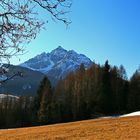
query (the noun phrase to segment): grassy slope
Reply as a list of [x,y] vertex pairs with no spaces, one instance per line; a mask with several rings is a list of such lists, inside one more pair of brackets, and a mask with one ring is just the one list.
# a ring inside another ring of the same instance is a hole
[[119,140],[128,140],[126,139],[135,140],[139,140],[140,138],[140,116],[136,117],[132,117],[104,119],[100,119],[92,120],[82,121],[71,123],[53,125],[37,127],[26,128],[22,128],[10,130],[1,130],[0,133],[0,140],[68,140],[110,140],[114,139]]

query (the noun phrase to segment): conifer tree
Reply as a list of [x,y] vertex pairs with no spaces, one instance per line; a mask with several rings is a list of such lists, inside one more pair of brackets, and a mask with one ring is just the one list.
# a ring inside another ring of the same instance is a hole
[[47,119],[47,105],[51,102],[52,90],[51,84],[47,77],[45,77],[42,82],[40,88],[39,93],[38,91],[38,95],[40,102],[38,113],[38,121],[42,124],[43,124],[47,123],[48,119],[47,121],[48,117]]
[[130,81],[130,89],[128,99],[128,107],[129,111],[136,111],[140,110],[140,72],[138,69],[133,75]]
[[110,64],[109,66],[108,61],[106,61],[104,66],[103,68],[102,77],[102,81],[101,85],[100,92],[98,99],[98,103],[100,111],[105,114],[111,114],[113,110],[113,97],[111,89],[110,73]]

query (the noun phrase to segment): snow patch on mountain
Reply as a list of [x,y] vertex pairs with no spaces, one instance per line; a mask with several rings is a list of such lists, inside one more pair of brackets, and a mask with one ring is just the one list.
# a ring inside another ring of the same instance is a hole
[[0,75],[0,81],[6,80],[7,78],[7,76],[5,75]]
[[31,89],[33,87],[29,84],[26,84],[22,86],[22,89],[25,90]]

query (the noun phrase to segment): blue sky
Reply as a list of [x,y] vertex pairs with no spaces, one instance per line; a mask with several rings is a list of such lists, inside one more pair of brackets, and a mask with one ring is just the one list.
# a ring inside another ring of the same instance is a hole
[[[140,4],[140,0],[73,0],[73,4],[70,10],[71,11],[68,16],[72,22],[67,29],[64,24],[58,22],[54,22],[50,20],[46,26],[46,30],[42,30],[39,34],[37,38],[30,43],[27,47],[27,53],[19,57],[20,61],[16,58],[11,59],[11,64],[18,64],[23,62],[34,56],[43,52],[49,52],[54,49],[60,45],[64,48],[70,50],[72,49],[80,53],[84,54],[97,63],[103,64],[108,59],[111,65],[115,65],[119,66],[119,65],[123,64],[127,71],[128,77],[137,69],[140,63]],[[45,12],[41,12],[41,17],[45,20],[50,19],[48,15],[45,14]]]

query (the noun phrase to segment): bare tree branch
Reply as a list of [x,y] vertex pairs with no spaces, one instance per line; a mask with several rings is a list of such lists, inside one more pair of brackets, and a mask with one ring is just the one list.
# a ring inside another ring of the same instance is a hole
[[22,72],[18,72],[16,73],[11,76],[4,78],[6,79],[0,80],[0,85],[15,77],[18,76],[22,77],[23,76]]
[[[41,8],[47,11],[53,18],[66,24],[67,26],[70,22],[65,17],[67,11],[71,6],[71,0],[1,0],[0,3],[0,65],[1,69],[4,63],[10,63],[9,59],[13,56],[19,55],[19,54],[23,53],[25,49],[24,49],[26,44],[30,43],[31,40],[36,38],[36,36],[39,32],[40,30],[43,26],[45,22],[41,21],[37,16],[39,14],[36,9]],[[2,74],[0,70],[0,75]]]

